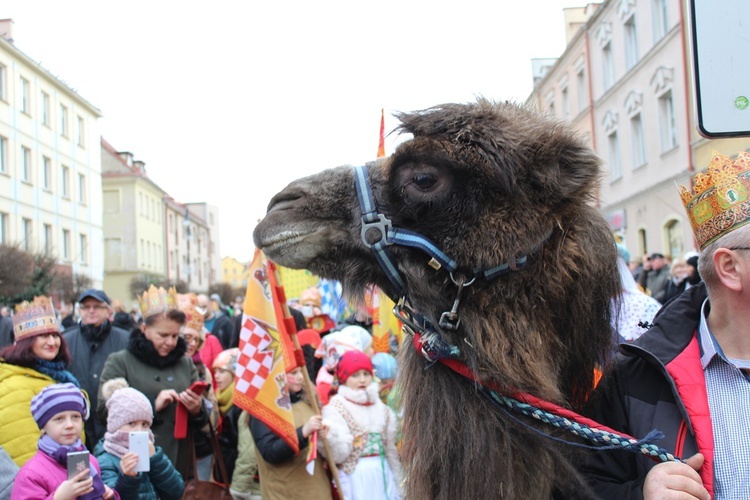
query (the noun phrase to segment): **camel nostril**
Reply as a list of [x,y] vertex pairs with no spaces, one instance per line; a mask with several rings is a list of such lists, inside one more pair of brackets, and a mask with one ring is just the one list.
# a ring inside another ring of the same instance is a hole
[[267,212],[269,213],[274,210],[282,210],[292,208],[299,200],[304,199],[305,195],[304,191],[296,188],[292,189],[288,188],[275,195],[271,200],[267,208]]

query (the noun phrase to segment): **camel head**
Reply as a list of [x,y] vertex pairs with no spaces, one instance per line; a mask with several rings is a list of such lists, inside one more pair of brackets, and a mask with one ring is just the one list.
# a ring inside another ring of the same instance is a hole
[[[323,277],[339,280],[355,297],[372,283],[396,300],[404,296],[411,307],[430,322],[447,342],[460,348],[464,362],[483,378],[502,388],[523,390],[565,404],[580,404],[590,388],[592,368],[610,350],[610,300],[619,290],[613,241],[605,222],[591,206],[599,174],[599,161],[592,151],[566,126],[516,104],[480,101],[470,104],[447,104],[417,112],[400,114],[400,131],[413,135],[391,155],[360,168],[338,167],[293,182],[270,201],[267,214],[254,231],[255,245],[280,265],[307,269]],[[426,361],[412,348],[401,357],[406,410],[405,431],[422,426],[433,417],[424,414],[434,404],[425,393],[424,384],[432,384],[432,394],[456,403],[457,376],[438,366],[425,372]],[[364,209],[362,180],[371,188],[370,202],[391,227],[405,235],[417,234],[424,245],[409,244],[407,237],[386,243],[383,229],[362,229]],[[430,496],[466,492],[468,484],[442,487],[413,468],[410,473],[411,494]],[[507,439],[509,424],[495,417],[466,431]],[[442,465],[430,462],[429,452],[415,442],[406,442],[405,451],[410,460],[440,471]],[[440,320],[458,301],[457,322],[443,325]],[[389,256],[385,266],[374,247],[385,248]],[[479,439],[476,453],[492,454]],[[494,490],[484,490],[472,489],[478,499]],[[465,416],[456,415],[456,425],[466,425]],[[505,494],[524,492],[506,485]],[[492,411],[476,402],[477,411]],[[503,467],[502,457],[497,457],[497,467]]]

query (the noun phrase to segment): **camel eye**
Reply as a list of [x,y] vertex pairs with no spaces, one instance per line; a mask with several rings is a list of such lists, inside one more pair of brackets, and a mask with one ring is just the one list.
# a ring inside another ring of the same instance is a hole
[[419,173],[414,175],[412,180],[414,185],[421,190],[427,190],[433,187],[437,184],[438,180],[437,176],[433,174],[423,173]]

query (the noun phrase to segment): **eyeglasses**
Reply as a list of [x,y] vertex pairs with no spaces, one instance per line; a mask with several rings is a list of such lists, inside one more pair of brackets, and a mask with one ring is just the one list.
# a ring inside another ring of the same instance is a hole
[[80,310],[88,311],[101,310],[107,309],[107,306],[99,305],[80,305]]
[[730,250],[750,250],[750,247],[733,247],[731,248],[727,248]]

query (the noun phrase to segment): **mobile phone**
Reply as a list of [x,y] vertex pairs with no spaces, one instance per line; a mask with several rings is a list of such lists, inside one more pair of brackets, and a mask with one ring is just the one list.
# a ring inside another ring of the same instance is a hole
[[196,381],[188,388],[199,396],[202,396],[203,393],[207,388],[209,384],[207,382],[203,381]]
[[78,452],[71,452],[67,454],[67,474],[69,480],[80,473],[85,470],[90,470],[89,460],[90,454],[88,451],[82,451]]
[[149,443],[149,433],[141,431],[142,432],[129,432],[129,451],[135,453],[138,457],[138,462],[134,471],[141,472],[145,472],[150,470]]

